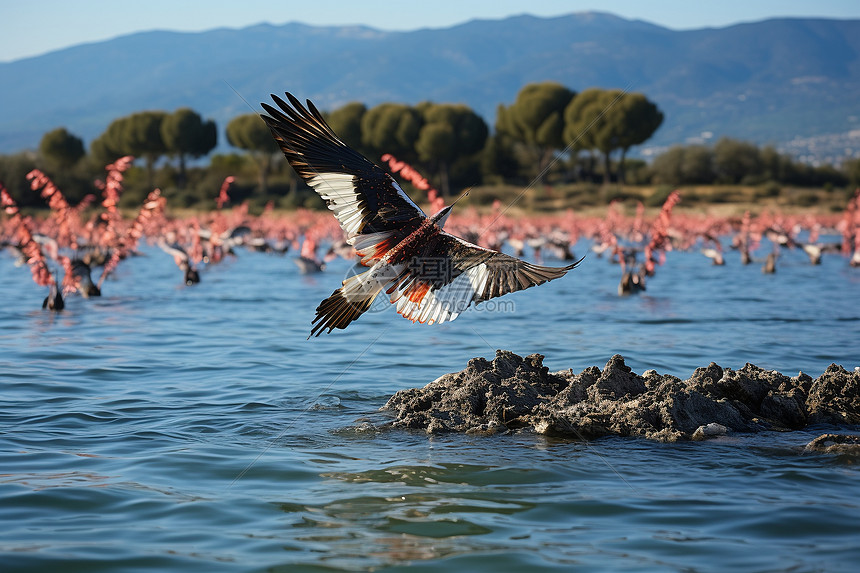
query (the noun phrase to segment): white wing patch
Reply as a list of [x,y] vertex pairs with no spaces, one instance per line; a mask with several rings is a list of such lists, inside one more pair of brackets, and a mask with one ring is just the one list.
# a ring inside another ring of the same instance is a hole
[[[347,234],[348,240],[359,233],[366,217],[371,212],[365,207],[359,207],[362,198],[360,193],[356,188],[354,176],[350,174],[330,172],[318,174],[309,179],[308,183],[322,198],[328,202],[328,207],[334,214],[343,229]],[[423,214],[423,212],[392,178],[388,179],[399,197],[415,209],[417,213]],[[361,250],[358,246],[353,245],[357,250]]]
[[482,263],[464,272],[451,282],[438,289],[429,289],[419,300],[411,300],[408,293],[411,287],[399,288],[390,295],[391,302],[396,304],[397,312],[410,320],[430,324],[437,324],[454,320],[478,298],[483,294],[490,274],[486,264]]
[[394,231],[381,231],[383,232],[367,233],[363,234],[347,239],[347,242],[352,245],[357,253],[361,258],[361,264],[368,266],[373,261],[382,258],[385,254],[392,246],[388,240],[394,236]]
[[378,262],[367,271],[350,277],[343,281],[342,296],[350,302],[360,302],[375,297],[386,284],[396,279],[404,269],[404,265],[392,265],[382,262]]
[[343,230],[351,237],[359,232],[368,210],[359,208],[360,196],[355,187],[353,175],[342,173],[321,173],[309,179],[308,183],[322,198],[328,202],[328,208],[333,211]]

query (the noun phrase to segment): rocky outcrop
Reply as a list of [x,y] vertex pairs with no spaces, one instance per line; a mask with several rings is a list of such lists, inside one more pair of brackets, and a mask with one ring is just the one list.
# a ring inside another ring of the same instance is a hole
[[641,436],[662,441],[699,440],[734,432],[801,429],[811,424],[833,424],[844,426],[860,424],[860,371],[849,372],[834,363],[816,380],[801,372],[795,378],[747,364],[739,370],[725,369],[713,363],[694,372],[687,380],[649,370],[640,375],[631,371],[620,355],[612,356],[603,369],[592,366],[575,375],[572,370],[551,373],[543,364],[543,355],[535,354],[524,357],[500,349],[492,361],[481,358],[471,359],[463,371],[444,375],[423,388],[398,391],[382,408],[395,414],[394,427],[418,429],[430,432],[459,432],[489,434],[512,430],[530,430],[541,434],[587,439],[606,435]]
[[860,455],[860,435],[848,435],[827,433],[820,436],[811,441],[805,446],[804,451],[809,452],[816,452],[830,454],[848,454],[854,456]]

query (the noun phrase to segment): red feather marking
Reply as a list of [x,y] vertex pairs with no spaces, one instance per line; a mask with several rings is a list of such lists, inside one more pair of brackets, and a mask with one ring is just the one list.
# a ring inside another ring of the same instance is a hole
[[417,283],[410,288],[408,293],[408,297],[411,302],[419,302],[423,299],[430,289],[432,285],[425,283]]
[[389,237],[370,247],[361,251],[356,251],[359,257],[361,257],[361,264],[365,266],[372,266],[373,263],[383,258],[397,243],[397,239],[394,237]]

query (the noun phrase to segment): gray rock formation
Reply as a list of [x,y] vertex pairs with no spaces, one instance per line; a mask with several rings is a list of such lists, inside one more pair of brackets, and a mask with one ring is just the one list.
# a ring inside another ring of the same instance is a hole
[[749,364],[738,370],[725,369],[713,363],[694,372],[687,380],[649,370],[640,375],[631,371],[620,355],[612,356],[602,371],[594,365],[575,375],[572,370],[551,373],[542,364],[544,356],[535,353],[524,358],[500,349],[492,362],[482,358],[471,359],[463,371],[444,375],[423,388],[398,391],[382,408],[395,414],[394,427],[417,429],[431,433],[452,432],[487,434],[513,430],[530,430],[541,434],[586,439],[607,435],[642,436],[660,441],[699,440],[734,432],[800,429],[812,424],[860,425],[860,372],[849,372],[834,363],[816,380],[803,373],[790,377]]
[[804,449],[805,452],[817,452],[831,454],[848,454],[854,456],[860,455],[860,436],[856,435],[850,435],[834,434],[828,433],[820,436],[809,442]]

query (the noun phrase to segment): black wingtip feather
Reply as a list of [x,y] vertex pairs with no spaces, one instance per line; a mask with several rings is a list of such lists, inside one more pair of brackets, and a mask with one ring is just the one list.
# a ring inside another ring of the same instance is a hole
[[312,327],[310,337],[318,337],[327,329],[326,334],[331,333],[335,328],[344,329],[370,308],[375,296],[357,302],[348,300],[342,293],[342,289],[337,289],[326,299],[320,303],[316,310],[316,315],[312,321]]
[[573,269],[577,267],[581,263],[582,263],[586,256],[583,256],[583,257],[571,264],[564,267],[565,272]]

